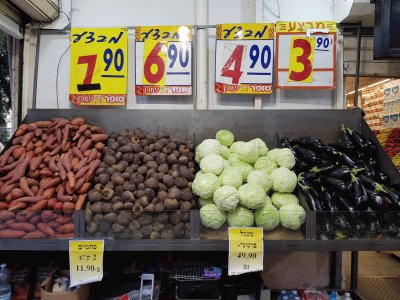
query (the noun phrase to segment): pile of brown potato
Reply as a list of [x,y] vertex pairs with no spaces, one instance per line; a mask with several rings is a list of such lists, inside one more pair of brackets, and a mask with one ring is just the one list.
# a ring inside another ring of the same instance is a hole
[[86,231],[88,235],[97,237],[106,236],[121,238],[163,238],[168,239],[190,237],[189,226],[190,221],[189,210],[195,206],[195,198],[192,193],[191,186],[196,170],[194,161],[193,144],[187,140],[178,138],[171,138],[167,133],[147,134],[139,129],[110,133],[103,152],[103,158],[94,178],[95,186],[88,194],[88,203],[85,213]]

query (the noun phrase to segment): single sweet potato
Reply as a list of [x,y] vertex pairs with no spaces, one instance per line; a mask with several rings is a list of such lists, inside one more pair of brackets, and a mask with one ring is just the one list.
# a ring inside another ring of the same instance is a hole
[[23,237],[26,233],[26,232],[22,230],[7,229],[4,229],[0,230],[0,238],[13,239],[18,239]]

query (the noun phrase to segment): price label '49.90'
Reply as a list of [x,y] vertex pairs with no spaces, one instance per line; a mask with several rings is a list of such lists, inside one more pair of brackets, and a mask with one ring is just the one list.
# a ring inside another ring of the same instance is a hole
[[136,46],[136,95],[192,95],[192,28],[187,26],[172,26],[150,27],[144,26],[142,27],[137,27],[135,32]]
[[263,228],[232,227],[229,228],[229,229],[229,250],[228,271],[228,275],[237,275],[249,272],[262,271],[263,269]]
[[273,24],[223,24],[216,27],[217,38],[216,43],[215,89],[216,93],[237,94],[268,94],[272,92],[272,79],[274,48],[274,36],[275,28]]
[[70,73],[70,93],[69,98],[72,103],[76,105],[125,105],[126,101],[127,85],[127,58],[128,36],[127,28],[72,28],[71,33],[71,50]]

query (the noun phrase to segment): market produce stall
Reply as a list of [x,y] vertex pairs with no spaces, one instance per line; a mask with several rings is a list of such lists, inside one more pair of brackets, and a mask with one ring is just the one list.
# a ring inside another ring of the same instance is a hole
[[[214,138],[217,131],[222,128],[234,132],[236,140],[248,141],[252,139],[261,138],[271,150],[280,146],[280,137],[287,136],[291,138],[305,135],[318,137],[325,143],[336,142],[340,137],[340,127],[343,122],[349,127],[357,130],[376,142],[372,133],[365,124],[359,111],[340,111],[322,110],[317,112],[308,110],[296,111],[220,111],[159,111],[85,110],[30,110],[26,122],[30,123],[60,117],[71,120],[77,117],[83,117],[88,124],[95,124],[96,128],[101,128],[107,133],[118,132],[128,129],[139,128],[154,135],[149,138],[166,138],[163,134],[172,135],[181,141],[190,141],[186,151],[182,145],[181,150],[190,153],[192,147],[207,139]],[[202,226],[199,210],[194,207],[195,199],[188,188],[187,200],[177,200],[177,204],[171,199],[166,202],[176,211],[164,212],[154,212],[150,204],[159,205],[167,200],[164,193],[160,196],[163,200],[152,204],[149,198],[157,198],[154,190],[150,192],[153,179],[148,182],[143,178],[147,196],[141,195],[144,212],[135,218],[131,209],[128,214],[124,208],[131,208],[132,204],[128,201],[118,203],[118,215],[111,211],[102,212],[103,221],[105,217],[113,224],[103,225],[107,227],[103,234],[106,239],[106,250],[146,250],[150,249],[168,251],[184,250],[199,251],[209,249],[227,251],[226,227],[218,230],[206,229]],[[348,240],[316,241],[316,217],[306,202],[300,199],[300,203],[307,213],[305,222],[301,230],[281,229],[267,231],[265,236],[267,240],[265,250],[345,250],[394,249],[400,246],[399,240],[388,236],[383,240]],[[89,199],[88,208],[98,203],[97,196],[110,187],[101,186],[101,179],[106,185],[109,181],[117,183],[110,191],[106,190],[106,198],[118,190],[121,196],[129,198],[132,187],[124,184],[129,172],[120,172],[111,179],[111,175],[106,173],[106,161],[118,165],[126,171],[127,166],[118,163],[115,157],[106,157],[103,152],[103,163],[92,183],[93,200]],[[400,183],[400,179],[396,169],[378,144],[377,156],[381,167],[387,174],[393,186]],[[99,224],[93,224],[88,213],[85,221],[84,211],[77,211],[78,216],[75,225],[79,227],[75,236],[90,237],[97,233],[87,231],[97,229]],[[139,161],[146,166],[144,174],[157,179],[159,186],[164,179],[157,178],[158,171],[164,156],[152,160],[143,156]],[[63,239],[51,241],[38,240],[32,249],[55,250],[67,250],[68,241]],[[132,232],[128,232],[129,225],[140,217],[146,230],[139,239],[132,239]],[[6,249],[23,249],[28,243],[22,240],[0,240],[0,244]],[[168,220],[169,235],[165,233],[161,236],[164,227],[160,225],[160,230],[150,230],[161,214]],[[185,180],[173,180],[173,185],[178,184],[183,191],[193,179],[193,169],[186,176]],[[119,161],[134,159],[124,147],[125,153],[120,152]],[[125,225],[115,222],[114,231],[123,235],[107,236],[114,223],[119,217]],[[166,163],[162,168],[174,165],[174,160],[170,164]],[[188,165],[187,171],[194,166],[187,160]],[[157,162],[157,173],[148,170],[155,168]],[[126,145],[113,146],[118,150]],[[174,172],[173,168],[164,172]],[[117,135],[111,139],[119,140]],[[151,212],[145,211],[146,206]],[[152,234],[154,239],[149,239]]]

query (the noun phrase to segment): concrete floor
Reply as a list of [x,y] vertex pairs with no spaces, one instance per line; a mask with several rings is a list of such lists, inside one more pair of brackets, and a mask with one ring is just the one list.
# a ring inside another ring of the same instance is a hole
[[[400,300],[400,259],[391,254],[393,252],[359,252],[359,293],[367,300]],[[343,252],[343,286],[348,289],[350,286],[350,268],[351,252]],[[382,291],[378,291],[381,287]],[[386,295],[388,292],[390,296]]]

